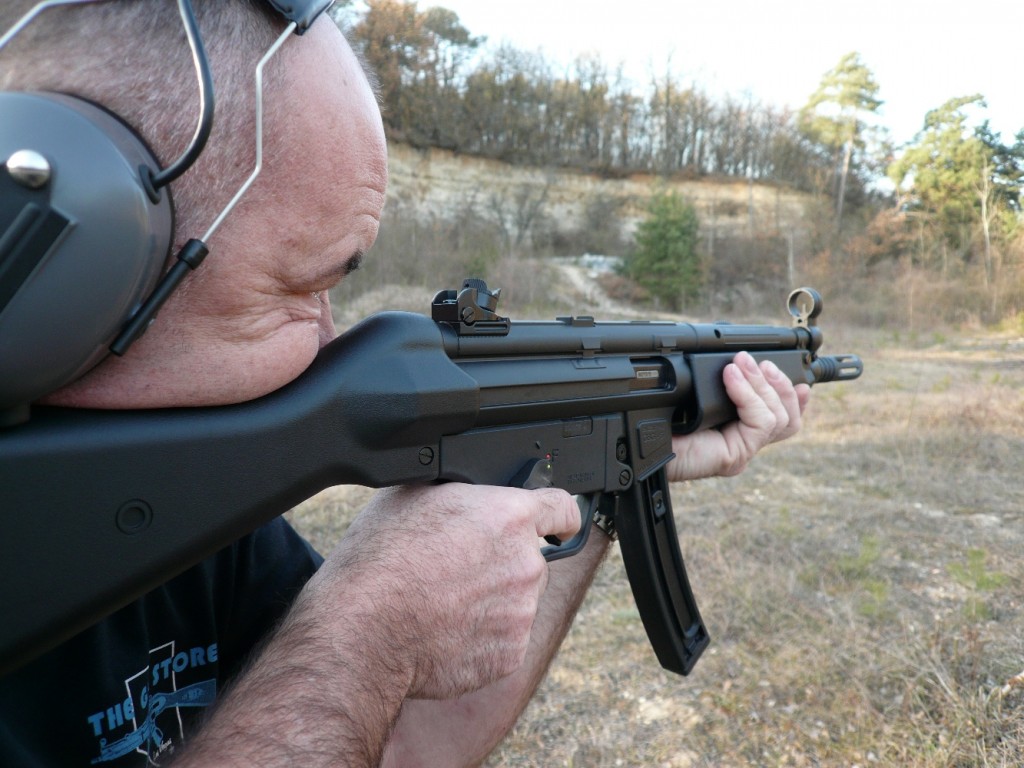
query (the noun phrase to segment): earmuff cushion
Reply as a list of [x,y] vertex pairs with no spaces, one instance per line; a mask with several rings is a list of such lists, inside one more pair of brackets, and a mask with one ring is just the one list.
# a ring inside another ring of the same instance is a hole
[[1,92],[0,97],[0,165],[18,150],[34,150],[46,158],[53,172],[47,186],[50,207],[70,223],[45,253],[31,255],[35,265],[27,275],[15,270],[0,276],[0,292],[11,297],[0,312],[0,409],[27,403],[77,378],[105,357],[107,346],[155,284],[165,265],[173,235],[173,207],[166,189],[154,204],[146,190],[138,170],[144,165],[156,170],[159,165],[146,146],[125,124],[101,108],[83,100],[60,94]]

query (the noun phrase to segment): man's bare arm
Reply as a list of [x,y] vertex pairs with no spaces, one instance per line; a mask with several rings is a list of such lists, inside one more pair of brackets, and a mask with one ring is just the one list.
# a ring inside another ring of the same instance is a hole
[[451,700],[409,700],[405,702],[383,764],[397,768],[439,768],[477,765],[483,761],[512,728],[537,688],[569,629],[596,571],[609,549],[610,539],[600,531],[594,531],[582,552],[572,557],[550,563],[550,577],[533,630],[526,660],[513,674],[485,688]]
[[523,668],[531,649],[531,632],[550,574],[538,546],[538,535],[572,536],[579,527],[579,513],[570,496],[555,489],[533,491],[453,484],[390,489],[377,495],[306,587],[281,626],[233,686],[175,765],[259,765],[264,766],[377,765],[404,700],[419,697],[452,698],[487,686]]

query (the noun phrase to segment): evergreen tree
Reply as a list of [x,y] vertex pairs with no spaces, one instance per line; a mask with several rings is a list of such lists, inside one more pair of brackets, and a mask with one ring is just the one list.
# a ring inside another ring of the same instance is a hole
[[698,296],[704,280],[703,264],[698,251],[698,219],[695,209],[675,192],[653,194],[648,206],[646,218],[638,225],[635,237],[635,249],[628,263],[628,270],[631,277],[659,301],[664,301],[672,311],[680,309],[684,301],[693,300]]

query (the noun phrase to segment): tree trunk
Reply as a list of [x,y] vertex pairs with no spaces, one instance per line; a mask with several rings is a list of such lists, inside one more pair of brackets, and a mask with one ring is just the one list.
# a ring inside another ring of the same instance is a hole
[[845,143],[843,162],[840,177],[840,181],[837,199],[837,205],[836,223],[837,233],[841,231],[841,224],[843,212],[846,184],[852,157],[853,147],[853,139],[851,138]]
[[992,251],[991,244],[990,223],[988,213],[988,194],[980,195],[981,209],[981,219],[983,236],[984,268],[984,280],[985,288],[988,289],[992,286]]

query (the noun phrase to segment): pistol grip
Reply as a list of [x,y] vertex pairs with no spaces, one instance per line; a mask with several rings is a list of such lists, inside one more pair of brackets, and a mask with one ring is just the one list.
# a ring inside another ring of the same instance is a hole
[[615,524],[626,570],[637,607],[649,638],[659,661],[665,669],[684,675],[690,672],[709,642],[709,637],[701,618],[688,581],[674,522],[665,468],[633,484],[632,490],[618,496],[618,506],[615,512]]

